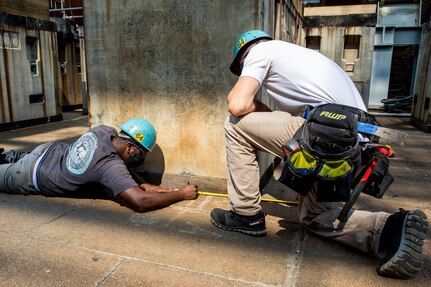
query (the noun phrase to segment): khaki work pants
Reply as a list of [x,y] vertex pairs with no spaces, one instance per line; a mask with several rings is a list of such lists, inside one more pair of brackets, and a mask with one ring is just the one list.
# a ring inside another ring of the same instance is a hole
[[[257,158],[257,150],[263,151],[282,158],[284,157],[281,147],[287,140],[291,139],[297,130],[304,122],[303,117],[295,117],[285,112],[275,111],[273,112],[255,112],[239,118],[228,116],[225,123],[225,132],[228,174],[228,182],[227,187],[231,209],[241,215],[253,215],[260,211],[259,168]],[[377,256],[378,245],[381,233],[387,218],[390,214],[383,212],[371,212],[351,209],[348,221],[344,224],[336,220],[341,210],[342,203],[324,203],[316,201],[316,192],[313,188],[305,197],[299,195],[299,220],[312,232],[326,238],[330,238],[347,245]]]

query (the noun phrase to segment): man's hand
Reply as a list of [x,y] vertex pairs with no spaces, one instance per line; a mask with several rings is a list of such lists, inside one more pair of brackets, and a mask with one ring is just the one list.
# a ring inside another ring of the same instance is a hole
[[184,200],[192,200],[197,198],[199,194],[198,193],[198,186],[193,184],[187,184],[187,185],[180,189],[179,192],[183,193],[184,197]]

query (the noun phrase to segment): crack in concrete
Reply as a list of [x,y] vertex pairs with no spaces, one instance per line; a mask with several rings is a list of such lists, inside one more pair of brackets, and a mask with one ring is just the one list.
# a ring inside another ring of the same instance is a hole
[[117,263],[112,270],[105,275],[103,279],[96,282],[95,287],[98,287],[118,270],[124,262],[129,261],[133,261],[151,264],[161,267],[190,273],[212,277],[224,280],[246,284],[252,286],[274,287],[279,285],[268,284],[263,282],[255,281],[251,281],[243,279],[234,278],[229,276],[225,276],[208,272],[197,271],[173,265],[165,264],[142,259],[134,257],[126,256],[108,252],[83,247],[75,246],[78,248],[85,251],[89,251],[95,253],[106,256],[112,256],[122,260]]
[[76,210],[74,209],[72,209],[68,211],[64,213],[63,213],[49,221],[44,224],[47,225],[67,215]]
[[126,259],[119,257],[117,257],[118,260],[115,265],[113,265],[111,269],[106,273],[103,276],[103,277],[96,281],[94,285],[96,287],[102,286],[106,280],[107,280],[117,272],[121,267],[126,260]]

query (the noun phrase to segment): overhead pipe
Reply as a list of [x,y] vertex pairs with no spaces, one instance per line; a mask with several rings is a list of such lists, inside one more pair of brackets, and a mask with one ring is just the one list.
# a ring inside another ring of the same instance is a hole
[[68,11],[77,10],[81,10],[84,8],[80,7],[74,7],[70,8],[61,8],[49,9],[49,12],[59,12]]

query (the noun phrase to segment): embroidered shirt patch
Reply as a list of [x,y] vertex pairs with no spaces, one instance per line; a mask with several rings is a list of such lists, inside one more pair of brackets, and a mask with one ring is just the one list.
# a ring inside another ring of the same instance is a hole
[[82,174],[86,171],[92,160],[95,152],[98,146],[97,138],[95,134],[91,132],[87,132],[76,141],[70,149],[67,158],[66,163],[67,169],[71,172],[75,174]]

